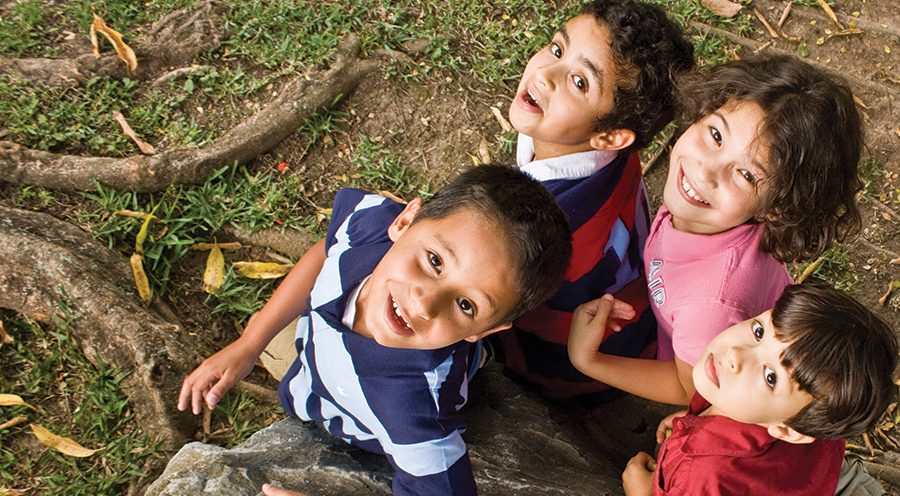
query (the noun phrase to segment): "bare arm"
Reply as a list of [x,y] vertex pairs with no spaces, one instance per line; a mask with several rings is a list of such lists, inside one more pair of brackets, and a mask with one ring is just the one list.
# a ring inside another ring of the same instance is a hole
[[617,305],[627,305],[620,301],[604,298],[588,302],[578,307],[573,315],[568,344],[569,357],[574,366],[584,374],[623,391],[654,401],[679,405],[688,404],[694,392],[691,376],[691,367],[681,360],[667,361],[622,357],[597,352],[600,345],[609,318],[623,318],[618,315]]
[[184,380],[178,399],[178,410],[185,411],[190,404],[193,414],[200,414],[202,401],[205,400],[210,409],[214,408],[225,393],[252,371],[254,364],[269,342],[287,325],[304,311],[309,294],[325,260],[324,240],[320,240],[307,251],[285,278],[262,309],[251,317],[243,334],[236,340],[204,361]]

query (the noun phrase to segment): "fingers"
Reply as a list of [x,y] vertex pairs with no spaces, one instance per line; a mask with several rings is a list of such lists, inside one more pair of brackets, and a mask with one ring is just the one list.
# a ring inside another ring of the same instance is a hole
[[213,385],[205,395],[206,402],[209,409],[212,411],[227,391],[231,389],[234,384],[234,382],[228,373],[227,373]]
[[263,494],[267,496],[305,496],[305,494],[298,492],[290,491],[268,484],[262,484],[262,490]]
[[637,454],[630,460],[628,464],[628,468],[636,469],[638,468],[652,472],[656,469],[656,465],[655,461],[652,456],[647,453],[642,451]]

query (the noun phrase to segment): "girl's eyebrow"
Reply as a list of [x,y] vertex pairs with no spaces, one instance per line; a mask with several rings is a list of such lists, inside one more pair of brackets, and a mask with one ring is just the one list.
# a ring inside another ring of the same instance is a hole
[[727,131],[730,135],[730,127],[727,120],[726,119],[722,113],[717,110],[711,114],[718,117],[723,124],[723,128],[724,126],[726,133]]

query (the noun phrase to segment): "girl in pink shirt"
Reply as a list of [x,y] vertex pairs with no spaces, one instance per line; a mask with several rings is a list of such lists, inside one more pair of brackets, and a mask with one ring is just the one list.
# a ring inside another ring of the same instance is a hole
[[792,282],[783,262],[815,259],[836,240],[858,232],[861,219],[854,199],[862,184],[856,172],[862,141],[862,127],[850,90],[805,62],[792,57],[773,56],[732,62],[714,68],[681,86],[685,101],[696,118],[672,148],[662,205],[651,228],[644,255],[651,305],[658,322],[659,345],[658,360],[618,357],[598,352],[606,317],[629,319],[632,311],[625,303],[602,304],[599,299],[581,305],[574,313],[568,347],[571,361],[581,372],[614,387],[651,400],[686,405],[695,393],[690,370],[709,341],[723,330],[771,307],[785,286]]

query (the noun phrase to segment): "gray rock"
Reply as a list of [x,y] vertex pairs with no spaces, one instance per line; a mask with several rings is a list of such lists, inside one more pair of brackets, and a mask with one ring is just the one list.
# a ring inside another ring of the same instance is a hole
[[[639,450],[652,451],[657,422],[673,409],[626,396],[595,407],[565,403],[549,403],[503,376],[498,365],[493,364],[482,371],[471,386],[470,401],[465,410],[469,428],[465,435],[481,495],[594,495],[621,494],[621,472],[630,457]],[[384,458],[364,452],[332,438],[318,424],[285,419],[262,430],[237,447],[228,449],[195,442],[185,445],[170,461],[163,474],[147,489],[146,496],[162,496],[214,494],[223,496],[258,495],[262,484],[266,482],[317,496],[389,495],[392,470]]]

